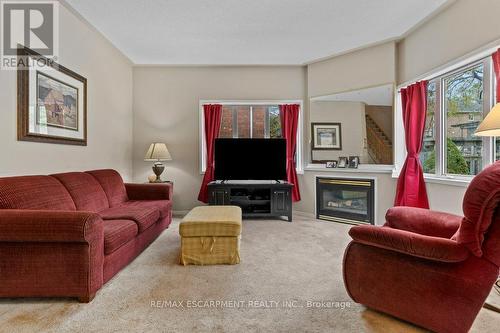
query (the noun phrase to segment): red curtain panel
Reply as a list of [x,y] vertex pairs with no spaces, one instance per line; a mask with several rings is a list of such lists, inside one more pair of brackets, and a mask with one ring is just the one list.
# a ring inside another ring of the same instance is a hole
[[204,113],[205,140],[206,142],[206,168],[201,187],[198,196],[198,200],[208,204],[208,188],[207,186],[209,182],[213,181],[214,177],[214,151],[215,139],[218,137],[220,128],[222,111],[222,105],[218,104],[211,104],[207,105],[203,105]]
[[286,165],[287,181],[294,185],[292,191],[292,202],[300,201],[300,193],[296,170],[294,159],[296,151],[296,142],[300,108],[298,104],[289,104],[285,105],[279,105],[282,130],[282,135],[286,140]]
[[492,54],[492,58],[494,67],[494,71],[496,76],[496,102],[500,104],[500,49],[497,50],[497,51]]
[[397,184],[395,201],[394,206],[407,206],[425,208],[429,208],[428,199],[423,174],[423,170],[419,158],[419,154],[421,150],[425,125],[427,98],[426,93],[427,85],[427,81],[420,81],[401,90],[401,94],[403,117],[407,155],[406,160],[400,174]]

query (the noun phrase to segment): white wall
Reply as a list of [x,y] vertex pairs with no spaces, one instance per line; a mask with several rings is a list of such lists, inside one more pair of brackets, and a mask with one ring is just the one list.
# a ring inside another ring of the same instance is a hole
[[125,179],[130,179],[132,175],[132,65],[129,60],[97,32],[78,17],[61,5],[59,10],[60,16],[60,64],[87,78],[88,147],[17,141],[17,90],[16,71],[0,70],[0,143],[1,147],[0,162],[0,176],[30,174],[44,174],[68,171],[79,171],[97,168],[114,168],[121,172]]
[[395,60],[396,54],[395,43],[391,42],[359,50],[326,60],[318,62],[308,65],[308,93],[309,97],[314,97],[348,91],[356,90],[362,88],[376,86],[395,82]]
[[163,66],[151,67],[134,67],[134,146],[133,150],[134,172],[134,181],[143,182],[151,172],[151,162],[144,162],[143,157],[150,143],[155,141],[166,142],[174,161],[167,162],[163,178],[174,181],[174,210],[179,211],[187,210],[199,204],[197,197],[202,178],[199,171],[199,100],[260,100],[305,99],[305,68],[298,66],[257,66],[171,67]]
[[[292,99],[324,95],[383,84],[408,81],[492,41],[500,39],[497,16],[500,11],[500,2],[495,0],[459,0],[414,31],[396,45],[392,42],[364,49],[308,65],[305,73],[301,67],[184,67],[138,67],[134,69],[134,179],[142,182],[150,172],[148,163],[142,161],[143,154],[149,143],[155,140],[166,141],[171,147],[174,160],[167,168],[167,177],[175,181],[175,205],[177,210],[187,209],[197,204],[196,197],[201,179],[198,170],[198,99]],[[432,209],[460,213],[464,187],[429,183],[427,187]],[[377,223],[382,223],[385,210],[392,206],[396,182],[389,174],[369,173],[359,173],[358,175],[377,178],[378,187]],[[336,175],[332,172],[306,170],[304,175],[298,175],[302,193],[302,201],[294,205],[295,210],[314,213],[314,175],[319,174]],[[305,162],[310,159],[309,103],[304,103],[304,134]]]
[[[500,39],[497,16],[500,11],[500,2],[495,0],[459,0],[414,31],[398,44],[390,42],[311,64],[304,68],[298,67],[134,67],[134,140],[133,153],[134,181],[144,181],[150,172],[150,163],[142,161],[143,155],[150,142],[158,140],[167,142],[174,160],[168,163],[165,177],[175,181],[175,210],[184,210],[198,204],[196,198],[201,180],[198,168],[199,163],[198,142],[198,103],[200,99],[299,99],[357,89],[381,84],[407,81],[496,39]],[[465,189],[461,187],[430,183],[427,185],[432,209],[461,213],[461,200]],[[376,177],[378,182],[377,223],[382,223],[385,210],[392,206],[396,182],[389,174],[358,173],[362,176]],[[319,174],[335,175],[335,172],[305,171],[305,175],[298,175],[302,193],[302,201],[294,205],[294,209],[310,213],[314,213],[314,175]],[[309,103],[304,102],[304,134],[305,162],[310,158]]]
[[498,17],[500,12],[500,0],[458,0],[450,6],[414,31],[398,44],[398,83],[406,82],[433,69],[467,54],[491,42],[500,40],[500,26]]
[[[395,43],[389,42],[311,64],[307,66],[307,77],[308,97],[314,97],[390,83],[395,84],[396,68],[396,62]],[[374,173],[362,172],[348,173],[332,170],[326,171],[306,170],[303,175],[299,175],[299,182],[302,200],[294,205],[295,210],[311,214],[315,212],[315,175],[346,177],[346,176],[375,178],[377,183],[376,194],[377,198],[375,223],[383,225],[386,210],[393,206],[395,182],[389,173]],[[306,156],[306,161],[310,160],[310,129],[306,129],[306,146],[309,150]],[[306,110],[306,120],[313,121],[314,117],[313,113]],[[352,130],[346,126],[343,126],[343,131]],[[313,104],[317,102],[311,102],[310,109],[314,108]],[[306,128],[310,127],[308,122]]]
[[324,101],[315,101],[310,103],[309,119],[311,123],[316,122],[336,122],[341,123],[342,146],[342,150],[314,150],[311,157],[315,160],[338,160],[340,156],[360,156],[360,163],[368,163],[369,158],[366,146],[366,131],[365,108],[365,104],[360,102],[346,102]]
[[[500,38],[497,15],[500,11],[500,2],[495,0],[459,0],[417,29],[396,45],[391,42],[346,54],[306,66],[236,67],[132,67],[129,61],[95,30],[62,6],[60,10],[60,63],[87,78],[88,82],[88,147],[19,142],[16,138],[16,72],[0,70],[0,139],[2,150],[0,157],[0,175],[47,173],[109,167],[117,168],[126,178],[141,182],[151,173],[149,163],[142,160],[147,146],[154,141],[164,141],[169,145],[174,161],[168,163],[165,177],[175,181],[175,210],[184,210],[198,204],[196,198],[201,180],[198,168],[199,154],[198,104],[200,99],[304,99],[304,158],[306,162],[310,159],[309,97],[329,94],[387,83],[397,82],[405,82]],[[427,183],[432,209],[460,213],[464,187]],[[392,205],[396,181],[387,174],[358,173],[362,176],[376,177],[379,185],[377,222],[382,224],[384,211]],[[314,175],[319,174],[336,175],[332,172],[306,170],[299,178],[303,199],[293,207],[297,210],[314,213]]]

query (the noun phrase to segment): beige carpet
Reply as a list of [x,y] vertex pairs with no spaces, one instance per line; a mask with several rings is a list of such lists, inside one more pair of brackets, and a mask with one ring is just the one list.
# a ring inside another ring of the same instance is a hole
[[[0,332],[7,332],[259,332],[422,332],[422,330],[393,318],[370,310],[351,302],[344,289],[341,271],[343,251],[349,240],[347,233],[349,226],[330,222],[320,222],[296,215],[293,223],[273,220],[245,220],[243,228],[241,264],[234,266],[181,267],[177,264],[179,247],[178,220],[132,263],[101,289],[91,304],[80,304],[71,299],[28,299],[20,300],[6,299],[0,300]],[[494,332],[500,325],[500,315],[483,308],[476,320],[472,332]],[[308,308],[308,301],[332,301],[323,308]],[[233,301],[213,307],[206,301]],[[209,306],[205,308],[194,308],[193,305]],[[150,304],[157,301],[159,308]],[[183,307],[175,307],[180,301]]]

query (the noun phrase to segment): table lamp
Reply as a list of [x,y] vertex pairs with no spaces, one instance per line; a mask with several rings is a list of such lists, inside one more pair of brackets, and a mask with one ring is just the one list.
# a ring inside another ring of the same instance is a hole
[[156,176],[156,178],[153,182],[157,183],[161,183],[162,181],[160,176],[165,169],[165,165],[160,161],[165,161],[172,160],[171,156],[169,152],[165,143],[152,143],[149,148],[145,156],[144,161],[155,161],[152,167],[152,169]]
[[484,119],[481,123],[476,130],[474,134],[477,136],[500,136],[500,103],[497,103],[491,110]]

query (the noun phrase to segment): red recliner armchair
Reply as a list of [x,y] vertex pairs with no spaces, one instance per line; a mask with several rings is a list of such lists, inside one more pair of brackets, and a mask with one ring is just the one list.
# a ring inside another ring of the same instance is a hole
[[499,274],[500,258],[500,212],[498,208],[500,201],[500,161],[484,170],[472,180],[465,194],[463,202],[463,216],[409,207],[395,207],[388,210],[384,226],[356,226],[350,229],[349,233],[353,239],[345,251],[343,269],[345,286],[352,299],[357,302],[436,332],[468,332]]

